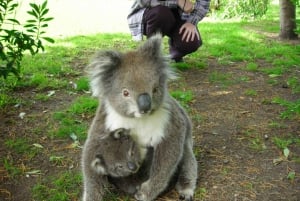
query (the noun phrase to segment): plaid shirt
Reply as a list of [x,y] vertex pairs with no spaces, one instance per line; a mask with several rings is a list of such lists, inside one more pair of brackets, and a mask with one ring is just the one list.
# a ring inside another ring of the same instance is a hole
[[[158,5],[162,5],[171,8],[178,8],[177,0],[167,0],[163,1],[155,0],[135,0],[132,6],[128,16],[127,18],[130,31],[134,40],[142,40],[143,38],[143,26],[142,21],[144,12],[147,7],[153,7]],[[210,0],[196,0],[195,4],[194,5],[194,10],[190,13],[185,13],[181,11],[181,17],[182,19],[195,25],[204,18],[208,11],[209,10]]]

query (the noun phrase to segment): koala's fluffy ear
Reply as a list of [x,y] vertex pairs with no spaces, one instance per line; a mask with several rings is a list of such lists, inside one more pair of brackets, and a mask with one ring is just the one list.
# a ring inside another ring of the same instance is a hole
[[97,174],[103,175],[107,175],[106,169],[105,167],[105,163],[102,157],[103,156],[97,155],[95,159],[91,162],[91,166],[94,171],[96,171]]
[[105,91],[106,90],[111,88],[110,86],[113,79],[112,79],[114,72],[115,69],[120,65],[121,59],[121,55],[119,52],[113,51],[101,51],[97,53],[97,54],[90,64],[88,65],[86,70],[89,76],[90,80],[90,84],[93,96],[97,96],[98,97],[103,95]]
[[114,139],[121,139],[119,138],[123,137],[127,138],[129,135],[129,129],[122,128],[118,128],[120,129],[117,129],[113,131],[111,132],[113,133],[111,133]]
[[143,45],[139,47],[139,52],[143,55],[151,59],[155,59],[162,58],[161,43],[162,45],[162,35],[158,33],[149,38]]
[[163,55],[162,48],[162,35],[159,33],[157,33],[149,38],[143,45],[139,47],[138,52],[143,55],[141,56],[144,58],[148,58],[153,61],[160,61],[165,64],[161,66],[159,65],[157,65],[166,77],[171,80],[177,79],[177,75],[173,69],[169,67],[169,62],[170,58],[166,56]]
[[119,139],[123,133],[124,129],[120,128],[121,129],[118,129],[112,132],[114,139]]

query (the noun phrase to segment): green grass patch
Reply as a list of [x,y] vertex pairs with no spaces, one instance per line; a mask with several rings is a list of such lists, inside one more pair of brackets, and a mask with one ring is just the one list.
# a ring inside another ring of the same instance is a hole
[[88,130],[88,125],[85,123],[81,121],[81,119],[67,112],[56,112],[53,116],[54,120],[58,121],[58,126],[54,128],[51,129],[54,129],[50,131],[49,134],[52,138],[57,138],[55,137],[62,138],[68,138],[72,135],[76,135],[78,138],[82,140],[86,138],[87,128]]
[[253,62],[250,62],[246,64],[246,70],[253,72],[259,71],[258,70],[258,64]]
[[67,110],[71,113],[75,115],[89,115],[94,114],[95,111],[98,105],[98,99],[92,98],[94,97],[86,96],[80,96],[73,102]]
[[76,79],[75,85],[75,89],[78,91],[88,91],[89,89],[89,81],[87,77],[80,77],[77,81]]
[[289,77],[287,80],[287,85],[291,88],[293,93],[296,94],[298,94],[299,93],[300,95],[300,78],[295,76],[291,76],[293,77]]
[[35,200],[60,201],[64,201],[75,200],[81,196],[80,194],[81,190],[82,178],[81,174],[68,171],[54,177],[48,178],[44,178],[43,181],[37,183],[32,189],[32,195]]
[[5,142],[5,144],[7,148],[11,149],[18,154],[24,154],[29,153],[27,152],[31,150],[30,149],[31,145],[29,143],[27,139],[23,138],[18,138],[14,139],[10,139]]
[[217,84],[223,87],[226,87],[234,83],[234,79],[233,81],[232,76],[230,73],[224,73],[216,71],[213,72],[208,75],[208,79],[210,83],[212,83]]
[[73,135],[77,136],[79,140],[82,140],[86,138],[88,127],[88,122],[84,121],[85,118],[93,116],[95,112],[98,105],[98,100],[89,96],[80,96],[64,111],[56,112],[53,114],[53,118],[58,124],[58,126],[53,128],[50,132],[50,136],[54,138],[56,137],[63,138],[67,138]]
[[201,188],[197,188],[195,192],[195,196],[194,194],[195,199],[197,199],[201,200],[205,199],[206,196],[208,192],[207,191],[205,187],[199,187]]
[[245,95],[250,96],[257,96],[257,91],[253,89],[249,89],[245,91]]
[[13,178],[22,174],[23,174],[23,172],[21,168],[17,166],[13,160],[14,159],[8,158],[3,158],[3,166],[6,171],[8,174],[8,176]]
[[27,138],[17,138],[15,139],[9,139],[4,142],[6,143],[4,143],[7,148],[15,153],[20,154],[22,154],[27,157],[26,158],[30,159],[37,155],[38,154],[40,150],[32,144],[31,143]]
[[51,99],[51,96],[50,96],[46,94],[45,94],[40,93],[36,94],[34,98],[36,98],[34,99],[40,101],[45,102]]
[[255,130],[253,129],[249,129],[245,131],[244,134],[249,143],[249,147],[254,150],[257,151],[262,151],[266,150],[267,147],[266,146],[264,142],[264,138],[261,136],[262,135]]
[[273,140],[273,142],[278,148],[282,150],[289,147],[289,145],[290,145],[295,141],[291,138],[286,138],[274,137]]
[[6,106],[10,105],[14,105],[18,103],[18,99],[14,99],[13,97],[9,96],[8,91],[1,91],[0,89],[0,108],[4,108]]
[[280,117],[284,119],[299,118],[300,118],[300,99],[299,99],[295,101],[288,101],[281,98],[274,98],[273,101],[273,103],[275,103],[285,107],[285,111],[281,112]]
[[173,97],[180,102],[181,105],[187,109],[189,108],[189,103],[193,100],[193,96],[192,91],[183,91],[178,90],[174,91],[171,91],[170,93],[172,97]]

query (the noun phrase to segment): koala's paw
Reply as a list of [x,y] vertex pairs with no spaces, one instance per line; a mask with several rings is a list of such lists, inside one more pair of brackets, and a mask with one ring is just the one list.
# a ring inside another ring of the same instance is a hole
[[180,201],[193,201],[194,189],[192,188],[186,187],[188,188],[182,189],[178,189],[178,185],[177,188],[179,194],[179,197]]
[[146,182],[144,183],[143,183],[136,193],[134,197],[135,197],[136,200],[141,201],[151,201],[151,198],[149,197],[150,195],[150,187],[148,183]]
[[181,194],[179,198],[180,200],[181,201],[193,201],[193,196]]

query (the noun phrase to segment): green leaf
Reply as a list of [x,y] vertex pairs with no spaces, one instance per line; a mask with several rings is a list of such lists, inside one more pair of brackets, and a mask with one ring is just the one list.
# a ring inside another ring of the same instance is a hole
[[7,20],[17,24],[20,25],[19,21],[15,19],[7,19]]
[[53,17],[48,17],[50,18],[45,18],[41,21],[45,22],[50,21],[54,19]]
[[32,29],[27,29],[27,32],[32,33],[36,33],[36,31]]
[[32,11],[27,11],[28,14],[33,16],[37,18],[38,18],[38,14],[36,12]]
[[290,171],[287,176],[287,179],[292,180],[294,180],[296,175],[295,171]]
[[46,15],[49,11],[49,9],[47,9],[43,10],[40,14],[42,16]]
[[288,157],[290,153],[289,149],[288,148],[284,148],[283,153],[286,158],[288,158]]
[[38,5],[34,3],[30,3],[31,8],[32,6],[33,11],[36,11],[38,14],[40,11],[39,6]]
[[15,10],[16,7],[18,7],[18,3],[16,3],[9,6],[11,7],[7,10],[9,11],[11,11]]
[[41,7],[42,11],[43,10],[47,7],[47,0],[45,1],[44,2]]
[[37,20],[28,20],[25,22],[30,23],[37,23]]
[[34,24],[28,24],[24,25],[25,28],[36,27],[38,27]]
[[47,41],[47,42],[54,43],[55,41],[55,40],[49,37],[43,37],[41,38]]

